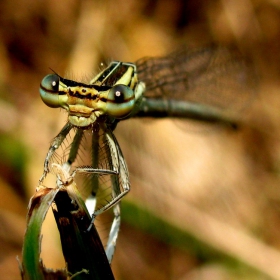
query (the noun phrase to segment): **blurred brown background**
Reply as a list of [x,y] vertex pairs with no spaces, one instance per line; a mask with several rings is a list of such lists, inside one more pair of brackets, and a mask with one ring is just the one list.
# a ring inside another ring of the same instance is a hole
[[[38,90],[41,79],[53,69],[58,73],[79,79],[90,79],[98,70],[100,63],[112,60],[134,61],[144,56],[165,55],[183,44],[198,46],[213,43],[238,47],[247,58],[253,62],[260,76],[259,88],[252,103],[239,114],[244,124],[240,130],[219,129],[205,132],[188,130],[171,120],[129,120],[119,125],[116,132],[130,171],[132,190],[123,202],[123,220],[116,251],[112,266],[116,279],[208,279],[280,279],[280,189],[279,170],[280,148],[280,97],[279,88],[280,66],[280,2],[276,0],[245,0],[189,1],[171,0],[154,1],[142,0],[70,1],[1,0],[0,5],[0,213],[0,279],[20,279],[15,256],[21,256],[21,246],[24,234],[26,209],[30,197],[34,192],[43,168],[43,162],[51,139],[57,134],[68,117],[64,112],[47,108],[40,99]],[[59,250],[59,240],[52,237],[55,226],[46,223],[46,228],[44,261],[48,267],[63,267]],[[137,205],[150,211],[147,216],[129,211],[129,205]],[[156,223],[154,217],[160,218],[164,223]]]

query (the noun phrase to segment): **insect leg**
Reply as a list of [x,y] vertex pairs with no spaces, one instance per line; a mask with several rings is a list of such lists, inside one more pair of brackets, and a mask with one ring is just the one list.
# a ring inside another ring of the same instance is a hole
[[59,148],[65,138],[73,127],[72,126],[69,122],[62,128],[62,129],[59,133],[53,140],[50,146],[49,150],[45,159],[44,166],[44,170],[42,175],[40,179],[39,180],[39,185],[42,183],[46,176],[49,171],[49,163],[50,159],[53,155],[55,151]]

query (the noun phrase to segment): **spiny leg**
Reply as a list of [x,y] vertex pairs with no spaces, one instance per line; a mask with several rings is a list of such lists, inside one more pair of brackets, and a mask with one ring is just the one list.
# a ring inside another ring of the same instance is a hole
[[[92,218],[91,224],[87,230],[89,231],[90,230],[93,223],[94,223],[95,217],[103,213],[112,207],[113,207],[114,218],[111,227],[106,247],[106,253],[109,263],[111,263],[114,254],[119,231],[120,227],[121,220],[120,213],[120,205],[122,197],[126,195],[129,190],[129,186],[122,191],[120,189],[118,177],[121,175],[119,174],[113,174],[115,175],[111,175],[112,185],[113,199],[108,203],[93,213]],[[119,190],[119,193],[115,194],[115,190]]]
[[73,127],[69,122],[62,128],[62,129],[59,133],[53,140],[51,144],[45,160],[44,165],[44,170],[42,175],[40,179],[39,180],[39,184],[41,184],[49,171],[49,162],[54,153],[60,146],[70,131]]
[[[111,263],[115,250],[119,231],[121,222],[120,209],[120,204],[122,202],[116,203],[113,208],[114,218],[110,231],[106,247],[106,253],[109,263]],[[120,174],[114,176],[110,176],[112,188],[112,197],[114,197],[121,193],[121,190],[119,182],[119,178]],[[110,159],[109,162],[110,169],[114,170],[112,159],[112,155],[108,153],[111,151],[107,151],[107,157]],[[96,216],[96,212],[95,210],[95,214]]]
[[[128,172],[126,166],[123,156],[119,147],[117,141],[112,133],[109,132],[103,136],[105,142],[109,145],[110,149],[106,151],[106,156],[108,160],[109,168],[111,170],[116,170],[117,167],[116,175],[115,173],[110,176],[112,192],[112,200],[102,207],[94,212],[92,216],[92,224],[96,216],[101,214],[106,211],[113,206],[114,219],[112,223],[106,248],[106,254],[110,263],[112,259],[114,254],[114,253],[119,230],[120,228],[121,217],[120,216],[120,201],[123,196],[129,191]],[[88,230],[92,227],[90,226]]]
[[109,209],[115,205],[129,192],[130,188],[129,186],[126,186],[123,191],[121,191],[109,202],[105,205],[94,212],[92,216],[92,222],[94,222],[95,217],[105,212]]
[[[130,188],[128,177],[128,172],[125,161],[120,148],[116,139],[113,133],[109,132],[105,135],[110,146],[110,151],[107,152],[107,156],[109,160],[110,170],[116,170],[117,174],[111,176],[112,199],[112,200],[102,207],[94,212],[93,217],[99,215],[115,205],[129,192]],[[117,166],[117,171],[116,169]]]

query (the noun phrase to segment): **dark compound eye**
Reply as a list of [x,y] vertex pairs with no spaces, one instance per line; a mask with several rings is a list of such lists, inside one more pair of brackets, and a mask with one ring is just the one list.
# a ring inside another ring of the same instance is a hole
[[41,83],[41,88],[46,91],[53,92],[57,92],[59,88],[59,76],[55,74],[50,74],[43,78],[43,79]]
[[124,85],[116,85],[116,86],[112,88],[110,94],[109,98],[113,97],[114,98],[114,102],[119,103],[125,102],[128,98],[129,100],[133,94],[133,91],[128,87]]
[[111,88],[108,95],[107,100],[107,113],[117,118],[122,118],[128,115],[131,111],[133,107],[135,102],[135,98],[134,91],[129,87],[125,85],[120,84]]
[[62,104],[61,95],[59,95],[59,76],[55,74],[52,74],[45,76],[42,81],[40,87],[40,95],[42,99],[45,104],[51,107],[61,107]]

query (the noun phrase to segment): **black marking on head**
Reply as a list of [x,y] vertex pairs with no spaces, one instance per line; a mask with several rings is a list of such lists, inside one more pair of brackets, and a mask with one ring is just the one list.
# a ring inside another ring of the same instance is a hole
[[88,89],[86,88],[92,89],[92,88],[98,91],[105,91],[111,88],[110,86],[102,86],[87,84],[66,79],[60,77],[60,81],[64,84],[69,88],[74,87],[78,87],[85,88],[81,91]]
[[109,101],[106,99],[108,98],[103,97],[102,98],[101,96],[100,101],[105,102]]
[[68,94],[73,97],[81,99],[88,99],[93,100],[97,99],[97,96],[99,95],[91,95],[90,91],[89,93],[85,95],[80,93],[78,90],[74,92],[75,91],[72,91],[69,87],[68,89]]

